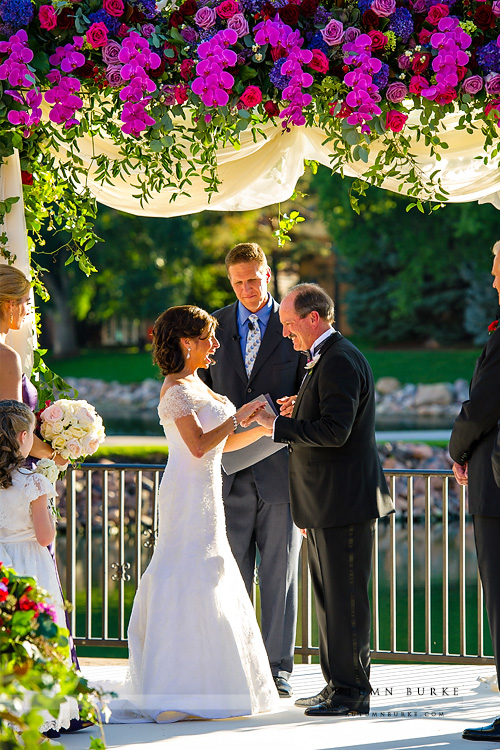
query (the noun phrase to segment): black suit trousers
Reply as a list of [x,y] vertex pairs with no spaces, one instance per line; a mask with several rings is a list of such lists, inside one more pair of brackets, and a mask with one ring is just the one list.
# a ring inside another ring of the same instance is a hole
[[500,685],[500,579],[498,563],[498,549],[500,542],[500,517],[473,515],[474,533],[479,569],[484,595],[496,666],[498,681]]
[[371,619],[368,587],[371,572],[373,541],[375,520],[351,525],[308,530],[308,555],[318,620],[320,661],[325,681],[342,694],[342,703],[346,705],[356,704],[361,700],[368,704],[371,688],[369,680],[370,666],[370,641]]

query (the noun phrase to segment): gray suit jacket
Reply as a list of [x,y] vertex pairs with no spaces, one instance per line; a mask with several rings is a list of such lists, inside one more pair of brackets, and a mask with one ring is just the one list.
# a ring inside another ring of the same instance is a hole
[[[227,396],[238,408],[263,393],[269,393],[279,413],[276,398],[293,395],[298,392],[304,373],[305,356],[294,350],[291,340],[284,338],[278,312],[280,306],[273,299],[273,309],[264,334],[250,378],[246,374],[241,348],[237,322],[237,302],[213,313],[219,322],[216,335],[221,345],[214,356],[215,362],[208,370],[200,371],[200,376],[212,390]],[[286,450],[281,450],[268,458],[255,464],[252,468],[254,478],[260,497],[267,503],[289,503],[288,482],[288,458]],[[223,492],[225,499],[229,494],[235,475],[224,476]]]

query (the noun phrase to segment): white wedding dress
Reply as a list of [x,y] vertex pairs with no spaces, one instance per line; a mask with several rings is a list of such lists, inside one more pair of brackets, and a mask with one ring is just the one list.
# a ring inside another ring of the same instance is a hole
[[227,539],[222,494],[221,457],[224,441],[199,459],[193,456],[180,436],[174,420],[195,411],[205,432],[211,430],[236,411],[230,402],[181,385],[174,385],[167,390],[160,402],[158,409],[169,447],[168,463],[159,488],[159,533],[153,557],[140,582],[135,598],[128,631],[129,647],[129,671],[125,688],[118,689],[120,700],[110,701],[111,721],[119,723],[145,721],[167,722],[197,717],[211,719],[242,716],[271,710],[277,703],[277,693],[254,611]]

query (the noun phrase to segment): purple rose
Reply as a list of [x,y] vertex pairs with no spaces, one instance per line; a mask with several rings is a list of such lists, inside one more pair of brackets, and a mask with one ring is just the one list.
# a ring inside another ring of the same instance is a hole
[[196,13],[194,17],[194,21],[201,29],[207,30],[214,26],[216,22],[217,18],[215,10],[206,6],[199,9]]
[[107,64],[115,65],[118,61],[119,54],[121,50],[121,45],[115,41],[111,40],[104,46],[102,52],[103,61]]
[[414,13],[419,14],[427,13],[427,5],[426,0],[415,0],[413,4],[413,8],[412,9]]
[[124,81],[121,74],[122,65],[115,65],[111,64],[106,67],[105,72],[106,78],[110,86],[115,87],[119,87],[123,85]]
[[489,94],[487,95],[496,96],[500,95],[500,74],[491,72],[485,78],[485,84],[486,92]]
[[243,14],[238,13],[228,19],[227,23],[227,27],[234,30],[237,34],[239,38],[246,36],[249,32],[249,26],[247,21]]
[[349,43],[353,43],[357,37],[361,34],[361,30],[355,27],[348,27],[344,33],[344,42]]
[[395,0],[373,0],[371,6],[371,10],[375,12],[379,17],[388,17],[394,14],[396,8],[396,4]]
[[343,24],[335,19],[331,19],[325,27],[325,28],[321,30],[321,34],[324,40],[327,45],[332,46],[339,45],[342,41],[344,33]]
[[402,55],[398,56],[397,61],[400,69],[405,71],[411,69],[411,56],[402,54]]
[[393,82],[388,86],[385,95],[388,102],[395,103],[399,103],[403,101],[408,95],[408,89],[406,85],[402,82]]
[[162,87],[161,91],[163,99],[163,103],[167,106],[170,106],[176,104],[175,87],[166,85]]
[[493,15],[497,17],[500,16],[500,0],[494,0],[492,4],[492,11]]
[[187,26],[181,30],[181,34],[184,40],[189,44],[195,42],[198,38],[198,34],[195,29],[190,26]]
[[461,87],[463,92],[472,95],[474,95],[480,91],[483,87],[483,78],[479,75],[473,75],[463,80]]
[[147,23],[142,26],[141,32],[142,30],[142,35],[143,37],[148,38],[152,36],[155,32],[155,27],[153,24]]

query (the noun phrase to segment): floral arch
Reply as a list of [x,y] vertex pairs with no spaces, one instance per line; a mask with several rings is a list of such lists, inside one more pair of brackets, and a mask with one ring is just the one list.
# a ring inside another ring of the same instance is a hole
[[76,243],[71,257],[89,271],[85,253],[95,241],[91,230],[96,201],[136,214],[171,216],[203,210],[244,210],[290,198],[306,161],[319,162],[339,172],[413,197],[421,209],[421,201],[488,201],[500,208],[499,135],[500,113],[500,0],[183,0],[0,0],[0,160],[0,219],[4,222],[0,253],[29,269],[25,216],[31,243],[45,220],[70,230]]

